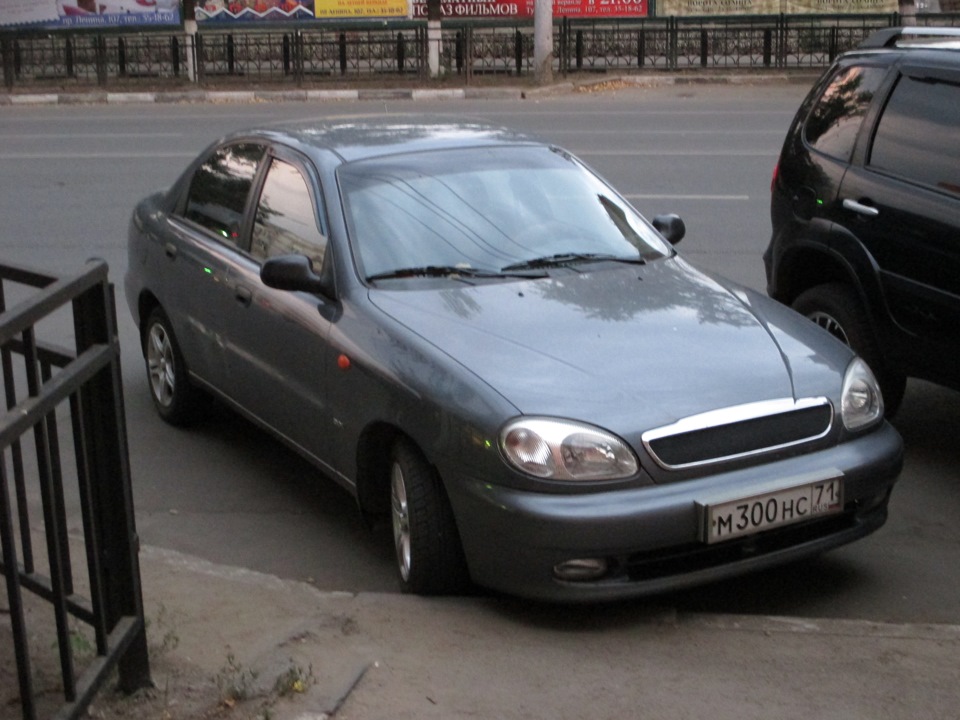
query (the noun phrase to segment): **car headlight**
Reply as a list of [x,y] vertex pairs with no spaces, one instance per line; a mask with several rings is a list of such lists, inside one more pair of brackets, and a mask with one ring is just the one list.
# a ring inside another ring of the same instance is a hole
[[639,468],[638,460],[627,444],[610,433],[586,424],[547,418],[519,418],[507,424],[500,433],[500,445],[504,456],[516,468],[535,477],[554,480],[591,481],[623,479],[635,475]]
[[842,391],[841,408],[841,416],[846,429],[852,431],[862,429],[880,420],[883,416],[884,409],[882,396],[878,383],[868,365],[858,357],[851,362],[845,374]]

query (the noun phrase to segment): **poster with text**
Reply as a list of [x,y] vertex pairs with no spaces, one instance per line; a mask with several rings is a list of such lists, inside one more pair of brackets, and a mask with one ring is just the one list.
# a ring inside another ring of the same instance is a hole
[[[479,18],[530,19],[534,17],[535,0],[441,0],[441,18]],[[590,18],[646,17],[648,10],[648,0],[553,0],[553,16],[557,18],[566,17]],[[413,18],[427,18],[427,0],[412,0]]]
[[179,0],[0,0],[0,27],[11,26],[54,30],[61,29],[97,29],[154,26],[180,26],[182,21]]
[[658,15],[662,17],[673,16],[773,15],[783,14],[841,14],[888,13],[897,12],[899,8],[899,0],[658,0]]
[[407,0],[194,0],[196,4],[196,18],[198,23],[269,22],[309,21],[316,19],[385,18],[408,17]]

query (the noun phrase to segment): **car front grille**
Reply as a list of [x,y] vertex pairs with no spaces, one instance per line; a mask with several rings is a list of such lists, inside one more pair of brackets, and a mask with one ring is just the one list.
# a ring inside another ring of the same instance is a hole
[[671,425],[646,432],[642,437],[644,447],[657,464],[667,470],[677,470],[733,460],[809,442],[823,437],[829,433],[833,422],[833,407],[826,398],[809,398],[797,401],[790,399],[768,401],[719,410],[683,419]]

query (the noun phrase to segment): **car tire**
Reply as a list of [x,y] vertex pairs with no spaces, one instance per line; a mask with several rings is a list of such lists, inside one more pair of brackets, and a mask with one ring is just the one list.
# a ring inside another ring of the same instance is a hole
[[390,482],[391,514],[396,562],[402,592],[423,595],[438,595],[453,594],[464,591],[469,585],[468,574],[454,518],[439,476],[410,442],[402,439],[394,444],[391,455]]
[[149,315],[143,334],[143,347],[147,376],[151,397],[160,417],[168,423],[180,426],[188,424],[195,418],[198,390],[189,382],[187,366],[181,352],[170,322],[163,310],[157,306]]
[[886,415],[893,416],[899,407],[905,393],[906,377],[899,373],[893,372],[887,367],[880,352],[866,313],[856,292],[848,285],[841,283],[830,283],[811,288],[800,294],[792,304],[793,309],[810,319],[849,346],[866,361],[877,377],[883,396]]

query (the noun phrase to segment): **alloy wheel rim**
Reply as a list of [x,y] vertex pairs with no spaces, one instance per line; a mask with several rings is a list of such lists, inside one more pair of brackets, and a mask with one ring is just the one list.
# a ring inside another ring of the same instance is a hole
[[394,464],[391,475],[391,499],[393,534],[399,571],[403,581],[409,580],[411,565],[410,530],[407,496],[402,469],[398,464]]
[[821,311],[811,313],[808,317],[819,326],[849,346],[850,344],[848,337],[841,324],[831,315]]
[[148,337],[147,352],[148,370],[152,392],[155,399],[162,407],[168,407],[172,402],[175,389],[175,366],[173,358],[173,348],[168,334],[162,325],[156,324],[151,327]]

